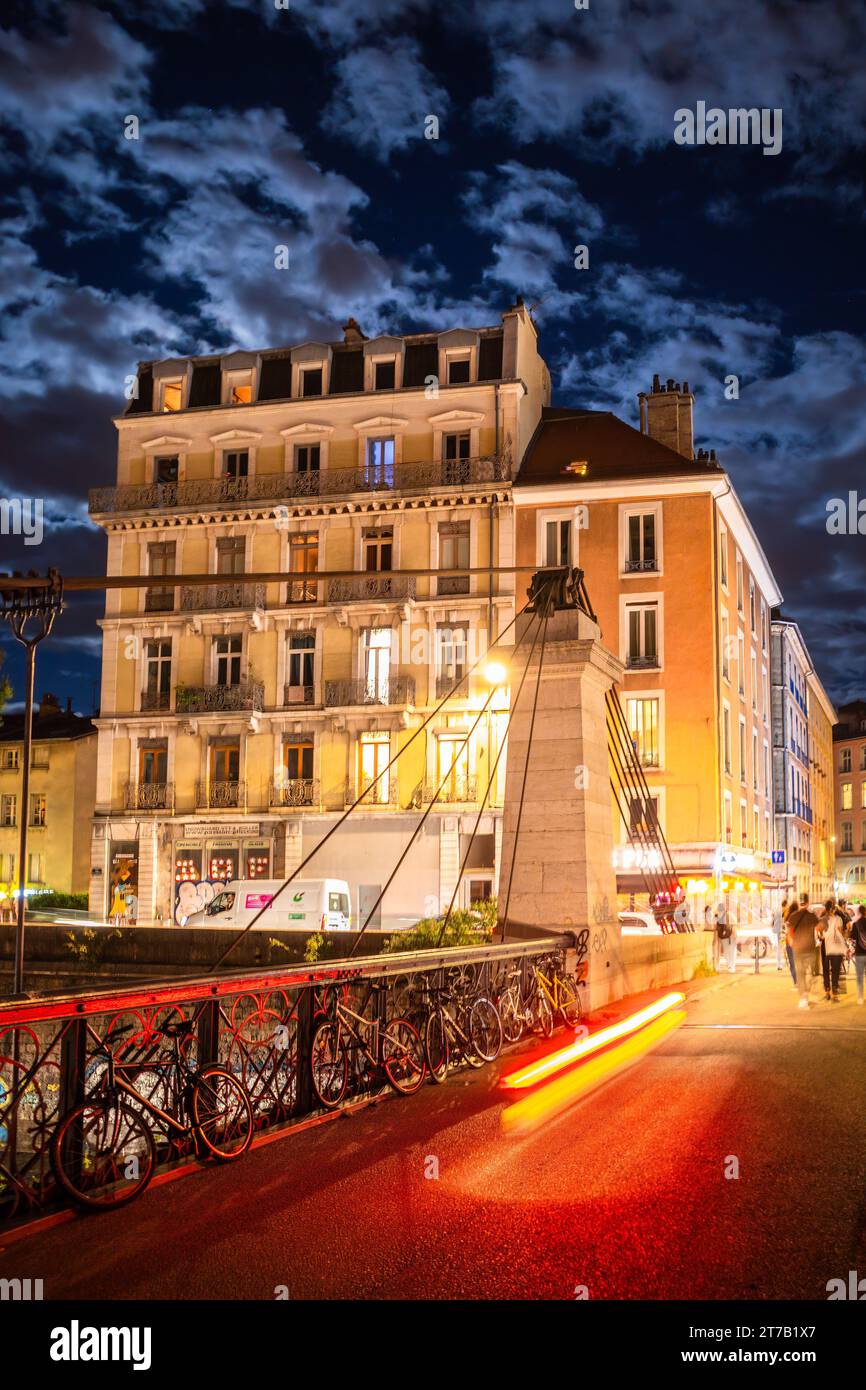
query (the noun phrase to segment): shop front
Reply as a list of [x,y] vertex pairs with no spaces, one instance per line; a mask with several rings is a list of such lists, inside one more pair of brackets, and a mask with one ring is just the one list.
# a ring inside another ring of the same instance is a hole
[[257,822],[215,823],[190,821],[176,826],[173,847],[173,866],[174,896],[172,917],[175,924],[180,924],[193,912],[204,910],[215,894],[233,879],[271,878],[274,859],[274,828]]

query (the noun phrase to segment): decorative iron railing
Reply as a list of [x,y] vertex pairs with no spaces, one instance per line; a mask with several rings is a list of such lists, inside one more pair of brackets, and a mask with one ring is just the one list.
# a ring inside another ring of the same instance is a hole
[[124,803],[125,809],[139,811],[172,811],[174,804],[174,785],[170,783],[138,783],[128,782],[125,786]]
[[156,711],[169,711],[171,706],[171,696],[170,691],[143,691],[141,695],[141,710],[145,712]]
[[396,675],[379,680],[368,680],[364,679],[329,681],[325,682],[325,707],[337,707],[371,705],[400,706],[415,703],[415,681],[413,677]]
[[346,784],[344,792],[344,800],[346,807],[351,806],[363,790],[365,793],[360,807],[377,806],[397,807],[398,803],[398,782],[396,777],[391,774],[374,783],[366,784],[366,791],[363,784],[357,785],[351,781]]
[[181,587],[181,611],[213,611],[255,609],[265,608],[265,584],[225,580],[212,585],[186,586]]
[[244,809],[246,804],[246,782],[213,780],[207,783],[197,783],[196,788],[196,807],[202,809]]
[[439,782],[431,782],[423,784],[422,795],[422,804],[426,806],[435,799],[437,805],[461,804],[474,803],[476,799],[477,781],[474,776],[456,777],[450,781],[437,793]]
[[460,460],[433,460],[400,464],[384,469],[362,465],[352,468],[187,480],[170,483],[132,484],[91,489],[89,496],[89,511],[96,514],[138,510],[147,511],[205,506],[233,506],[239,503],[274,502],[377,492],[427,491],[433,488],[449,488],[509,482],[511,476],[509,460],[504,456],[479,456]]
[[316,689],[314,684],[304,685],[291,685],[287,684],[284,688],[284,702],[285,706],[312,705],[316,703]]
[[340,603],[364,601],[402,601],[415,598],[417,585],[414,577],[400,576],[381,572],[362,576],[332,579],[327,584],[328,603]]
[[298,808],[319,806],[319,782],[312,778],[286,778],[270,784],[269,803],[270,807],[283,807]]
[[[118,1061],[135,1066],[135,1089],[172,1114],[182,1102],[171,1081],[172,1040],[159,1030],[188,1018],[196,1027],[181,1046],[198,1067],[217,1061],[229,1068],[248,1090],[257,1132],[298,1123],[315,1109],[311,1064],[312,1035],[338,991],[350,1009],[371,1011],[370,986],[375,983],[387,986],[376,993],[381,1022],[410,1012],[423,986],[459,976],[494,998],[517,967],[526,990],[533,960],[573,944],[571,934],[500,945],[480,945],[278,968],[235,971],[179,981],[151,981],[117,990],[83,990],[47,998],[0,1002],[0,1226],[20,1222],[66,1202],[54,1180],[49,1156],[52,1137],[60,1119],[94,1091],[105,1071],[104,1048],[109,1047]],[[375,1093],[379,1079],[366,1069],[353,1067],[345,1104],[356,1103]],[[160,1146],[160,1167],[192,1157],[193,1149]],[[132,1030],[116,1040],[111,1036],[124,1027]]]
[[145,590],[144,601],[144,612],[170,612],[174,610],[175,604],[175,588],[152,588]]
[[470,591],[470,575],[457,575],[451,576],[445,575],[437,579],[437,596],[451,596],[468,595]]
[[[436,676],[435,686],[436,700],[441,699],[450,694],[458,684],[462,672],[456,673],[441,673]],[[468,695],[468,681],[463,681],[457,689],[454,698],[465,699]]]
[[211,685],[198,687],[178,686],[175,692],[175,708],[177,713],[201,713],[231,711],[262,711],[264,704],[264,684],[258,681],[247,681],[231,685]]

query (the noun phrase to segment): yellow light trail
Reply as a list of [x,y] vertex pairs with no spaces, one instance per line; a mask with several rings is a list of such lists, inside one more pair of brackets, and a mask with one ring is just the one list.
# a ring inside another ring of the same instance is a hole
[[600,1031],[538,1061],[503,1077],[500,1083],[504,1088],[513,1089],[531,1086],[569,1065],[569,1063],[600,1049],[619,1038],[634,1032],[683,1001],[685,997],[681,992],[671,992],[640,1011]]

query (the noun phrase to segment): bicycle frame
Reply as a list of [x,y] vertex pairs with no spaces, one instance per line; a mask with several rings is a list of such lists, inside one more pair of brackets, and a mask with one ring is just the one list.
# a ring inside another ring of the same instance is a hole
[[179,1135],[189,1134],[193,1127],[188,1121],[181,1121],[155,1104],[128,1081],[123,1073],[140,1073],[147,1070],[173,1070],[184,1077],[187,1087],[191,1084],[191,1075],[179,1055],[178,1039],[174,1037],[174,1057],[170,1063],[163,1064],[148,1062],[123,1063],[116,1060],[110,1051],[107,1055],[107,1074],[100,1084],[99,1090],[106,1099],[118,1093],[123,1093],[135,1101],[149,1113]]

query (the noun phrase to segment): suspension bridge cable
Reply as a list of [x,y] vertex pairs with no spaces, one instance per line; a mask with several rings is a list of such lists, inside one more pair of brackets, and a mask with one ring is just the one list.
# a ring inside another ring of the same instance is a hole
[[440,782],[432,799],[420,818],[410,838],[366,918],[349,954],[349,958],[353,957],[368,925],[383,899],[437,801],[440,794],[455,768],[463,750],[468,746],[468,742],[488,708],[496,692],[497,688],[493,687],[480,711],[461,743],[448,770]]
[[[276,890],[266,905],[257,911],[251,920],[226,948],[211,968],[213,971],[219,967],[281,893],[291,884],[319,851],[336,832],[350,815],[426,728],[460,687],[490,656],[489,648],[460,678],[444,696],[402,747],[398,749],[386,765],[343,813],[327,833],[299,864],[292,873]],[[528,601],[497,637],[497,646],[529,608]]]
[[455,905],[457,895],[480,823],[484,809],[491,791],[502,754],[505,748],[513,716],[519,702],[541,629],[541,624],[537,623],[532,645],[525,664],[516,693],[512,701],[504,734],[500,741],[495,760],[491,769],[486,788],[466,850],[462,860],[450,901],[437,941],[437,947],[441,945]]
[[508,919],[508,915],[523,812],[530,753],[532,744],[541,678],[549,617],[553,601],[552,586],[549,585],[543,596],[543,606],[544,610],[542,636],[533,702],[518,810],[504,915],[503,914],[500,942],[504,942]]

